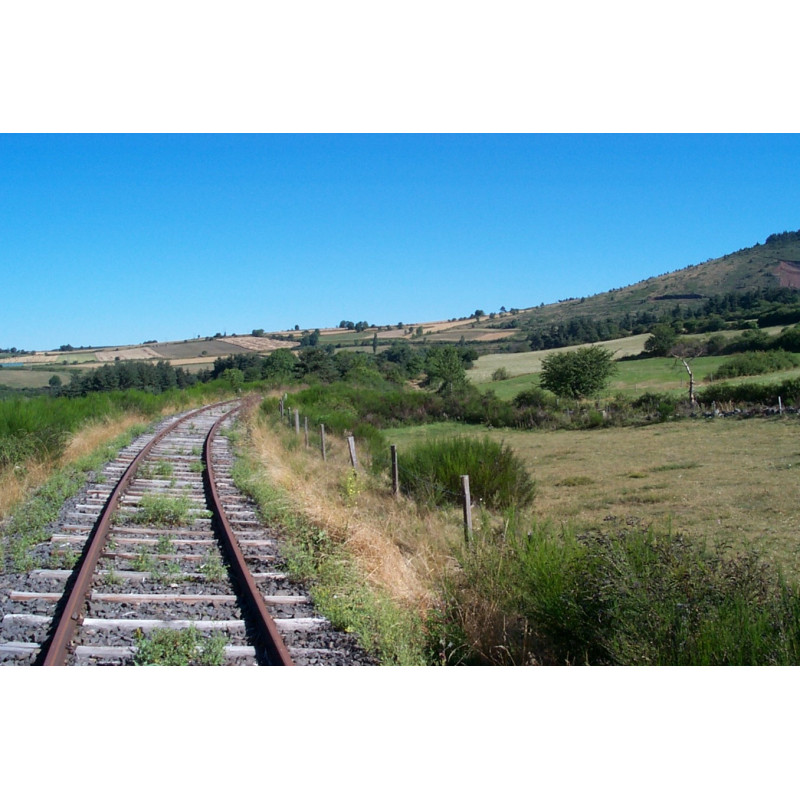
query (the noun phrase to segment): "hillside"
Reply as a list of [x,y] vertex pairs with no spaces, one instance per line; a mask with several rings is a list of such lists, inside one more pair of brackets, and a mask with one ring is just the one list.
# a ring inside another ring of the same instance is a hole
[[558,321],[579,315],[599,317],[648,310],[658,313],[666,307],[673,308],[676,303],[694,308],[710,297],[773,288],[800,288],[800,231],[770,235],[765,242],[724,256],[647,279],[626,287],[618,288],[586,298],[578,298],[527,310],[520,315],[520,320],[547,323]]

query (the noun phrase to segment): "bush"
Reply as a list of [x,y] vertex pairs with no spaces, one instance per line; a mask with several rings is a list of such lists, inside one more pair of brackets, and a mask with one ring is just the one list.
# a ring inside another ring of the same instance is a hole
[[778,384],[764,384],[752,383],[733,385],[724,383],[709,387],[698,393],[697,398],[701,404],[710,405],[714,402],[719,403],[725,402],[758,404],[772,406],[777,405],[779,396],[784,405],[794,405],[800,402],[800,379],[795,378],[785,380]]
[[581,347],[574,351],[551,353],[543,359],[540,382],[542,387],[561,397],[576,399],[592,396],[602,390],[611,376],[616,370],[611,351],[599,346],[592,345],[588,347]]
[[552,408],[556,405],[554,396],[549,392],[537,387],[533,387],[517,394],[514,398],[512,402],[515,407],[519,409],[526,408]]
[[757,375],[791,368],[798,365],[798,357],[781,349],[769,351],[754,351],[742,353],[732,357],[724,363],[712,374],[707,377],[711,381],[751,375]]
[[469,475],[471,495],[477,503],[491,509],[504,509],[532,504],[535,494],[535,484],[523,464],[508,446],[491,440],[487,436],[482,439],[457,437],[419,444],[407,454],[398,454],[398,463],[403,490],[422,502],[433,505],[460,503],[461,495],[460,475]]

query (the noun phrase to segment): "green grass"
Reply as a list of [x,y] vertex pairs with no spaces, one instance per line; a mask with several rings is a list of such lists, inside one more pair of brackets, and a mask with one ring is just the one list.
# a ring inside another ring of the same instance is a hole
[[186,495],[176,497],[156,494],[142,495],[137,511],[127,519],[134,524],[139,525],[157,527],[177,527],[186,525],[196,518],[208,518],[212,515],[210,511],[193,509],[190,497]]
[[227,572],[219,552],[215,550],[210,550],[208,556],[200,566],[199,570],[205,580],[209,582],[219,582],[225,579]]
[[182,630],[162,628],[157,629],[147,636],[143,635],[141,631],[137,631],[137,649],[134,661],[136,666],[219,666],[223,664],[226,639],[221,633],[210,637],[203,637],[193,626]]
[[459,557],[461,571],[452,575],[443,588],[444,602],[440,623],[441,654],[445,663],[660,665],[795,665],[800,663],[800,592],[753,551],[733,555],[664,529],[620,528],[613,534],[580,533],[568,526],[559,528],[547,522],[516,519],[505,526],[502,537],[487,529]]
[[174,470],[172,463],[167,461],[160,460],[155,462],[147,462],[138,467],[137,476],[142,479],[169,478],[173,476]]

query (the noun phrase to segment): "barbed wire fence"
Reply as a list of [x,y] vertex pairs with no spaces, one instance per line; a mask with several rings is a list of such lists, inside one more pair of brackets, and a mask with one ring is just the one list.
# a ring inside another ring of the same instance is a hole
[[[396,445],[392,444],[390,448],[390,470],[393,496],[397,497],[401,494],[403,486],[414,486],[422,490],[418,492],[429,502],[435,504],[447,499],[455,505],[462,505],[465,537],[468,543],[472,543],[473,533],[471,494],[468,475],[460,475],[460,491],[454,491],[441,482],[415,472],[400,464]],[[301,433],[300,409],[287,409],[284,404],[288,396],[284,394],[279,403],[279,409],[281,422],[285,420],[287,425],[294,428],[295,436],[299,437]],[[352,469],[357,471],[359,468],[355,437],[349,434],[345,437]],[[324,422],[319,425],[319,443],[321,458],[327,462],[329,451]],[[308,417],[304,415],[302,428],[305,448],[311,448]]]

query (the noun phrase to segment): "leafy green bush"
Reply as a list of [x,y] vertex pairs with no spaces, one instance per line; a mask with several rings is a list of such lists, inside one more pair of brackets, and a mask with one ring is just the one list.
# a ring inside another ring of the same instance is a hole
[[581,347],[574,351],[552,353],[546,356],[542,362],[540,383],[542,387],[561,397],[577,399],[594,395],[604,388],[608,380],[617,368],[613,361],[613,353],[607,349],[596,345]]
[[516,408],[552,408],[556,406],[555,396],[551,393],[538,387],[532,387],[517,394],[514,398],[512,402]]
[[708,376],[710,381],[734,378],[742,376],[757,375],[791,368],[797,366],[800,361],[797,356],[780,349],[767,351],[755,351],[740,353],[732,357],[721,365],[714,373]]
[[463,437],[437,440],[417,445],[409,453],[397,454],[402,489],[424,503],[435,505],[460,502],[461,494],[460,475],[469,475],[471,496],[480,504],[492,509],[505,509],[515,506],[529,505],[535,497],[535,485],[522,462],[507,445],[495,442],[486,437],[482,439]]

